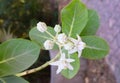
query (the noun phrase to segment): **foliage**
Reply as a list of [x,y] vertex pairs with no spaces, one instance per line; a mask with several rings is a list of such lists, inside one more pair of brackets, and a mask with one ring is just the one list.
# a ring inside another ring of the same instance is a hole
[[86,6],[82,3],[79,2],[79,0],[73,0],[69,5],[62,9],[61,13],[62,23],[62,31],[70,36],[75,37],[76,37],[76,34],[80,34],[83,29],[87,23],[88,19],[88,12]]
[[[7,76],[13,74],[17,74],[15,73],[20,72],[31,66],[37,59],[39,55],[39,48],[40,50],[39,46],[38,46],[34,43],[30,41],[22,39],[12,39],[10,40],[5,42],[0,45],[0,68],[1,68],[0,71],[1,69],[0,77]],[[16,66],[19,64],[21,66]]]
[[[50,22],[52,26],[54,21],[55,23],[57,16],[56,10],[53,15],[51,10],[55,10],[48,7],[50,4],[51,3],[45,3],[49,1],[47,0],[0,0],[0,28],[4,28],[7,32],[10,27],[11,29],[11,33],[18,37],[20,37],[24,38],[28,37],[28,33],[31,28],[39,21],[37,20],[46,20],[47,22],[53,17],[55,17],[54,20],[50,21]],[[45,19],[46,16],[48,20]],[[49,4],[46,6],[44,5]],[[50,9],[47,9],[48,8]]]
[[10,39],[15,38],[13,34],[12,32],[11,34],[11,29],[9,28],[7,32],[3,27],[1,30],[0,28],[0,42],[3,42]]
[[[100,21],[99,23],[99,17],[96,11],[91,9],[88,9],[88,21],[84,29],[80,35],[82,36],[89,35],[95,35],[96,32],[99,26]],[[90,30],[90,31],[89,32],[89,30]]]
[[[40,32],[40,30],[39,32],[35,26],[29,33],[29,35],[32,41],[34,41],[39,44],[42,48],[43,50],[44,48],[43,43],[44,43],[46,39],[51,39],[51,36],[49,34]],[[55,33],[53,29],[54,28],[48,27],[48,31],[53,35],[55,35]]]
[[[66,34],[69,37],[76,38],[76,36],[78,33],[80,37],[81,35],[82,41],[86,43],[86,46],[82,53],[82,57],[89,59],[99,59],[104,58],[107,54],[109,50],[109,47],[105,40],[102,39],[102,38],[95,36],[93,36],[97,30],[98,28],[99,23],[99,19],[97,13],[93,10],[88,9],[81,1],[77,0],[72,0],[70,4],[69,4],[64,8],[63,9],[61,13],[62,23],[62,32]],[[38,31],[37,28],[32,28],[29,34],[31,40],[30,41],[22,39],[13,39],[5,42],[0,45],[0,75],[1,79],[0,80],[2,81],[6,78],[8,78],[4,76],[13,75],[20,72],[24,70],[33,64],[37,59],[39,54],[40,48],[43,49],[45,49],[43,45],[43,43],[47,40],[51,39],[53,40],[55,39],[56,41],[56,34],[54,33],[54,29],[53,29],[50,27],[49,26],[47,32],[45,32],[43,33]],[[76,60],[70,65],[72,65],[74,69],[72,70],[66,69],[62,70],[61,74],[65,77],[69,79],[73,78],[77,73],[79,71],[80,65],[80,60],[77,53],[73,53],[73,54],[69,56],[68,52],[65,51],[65,54],[70,58],[74,60]],[[39,70],[42,68],[43,68],[50,64],[48,63],[55,61],[53,60],[52,60],[41,66]],[[23,81],[22,83],[26,83],[26,81],[24,82],[23,79],[15,77],[14,82],[15,80],[19,80]],[[55,57],[55,59],[59,57],[60,57],[59,54]],[[58,50],[58,48],[54,48],[54,50]],[[19,65],[18,69],[17,67],[16,69],[16,65]],[[64,51],[63,48],[62,50]]]
[[0,79],[0,83],[30,83],[28,82],[21,77],[13,76],[9,76],[1,78]]
[[[32,1],[26,0],[0,0],[0,23],[1,21],[0,26],[1,27],[6,29],[11,28],[13,31],[12,32],[19,37],[26,36],[24,35],[28,32],[30,25],[30,21],[31,23],[32,19],[34,19],[36,11],[37,12],[39,12],[38,8],[40,8],[40,7],[37,2],[37,0],[30,0]],[[23,31],[24,29],[24,33]]]

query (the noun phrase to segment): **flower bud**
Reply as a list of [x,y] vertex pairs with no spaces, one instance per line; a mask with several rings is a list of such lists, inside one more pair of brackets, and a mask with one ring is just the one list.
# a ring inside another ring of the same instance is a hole
[[44,42],[44,46],[46,50],[49,50],[53,48],[54,44],[54,42],[50,40],[47,40]]
[[55,32],[59,33],[61,30],[61,26],[59,25],[55,25],[54,30]]
[[67,40],[67,35],[66,37],[65,33],[61,33],[63,34],[59,34],[57,37],[58,42],[63,43],[65,43]]
[[47,26],[44,22],[41,22],[37,23],[37,29],[41,32],[45,32],[47,30]]
[[75,45],[71,42],[66,42],[68,43],[64,44],[64,48],[67,50],[71,50],[74,46]]

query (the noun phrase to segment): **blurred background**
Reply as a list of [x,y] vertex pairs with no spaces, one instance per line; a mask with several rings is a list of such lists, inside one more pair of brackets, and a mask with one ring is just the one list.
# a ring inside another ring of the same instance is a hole
[[[95,9],[98,13],[100,17],[100,21],[101,21],[100,27],[97,33],[97,35],[101,36],[103,38],[108,42],[110,46],[110,50],[109,55],[105,58],[101,60],[90,60],[82,59],[81,57],[81,69],[77,75],[72,79],[68,81],[68,80],[64,78],[60,75],[56,76],[56,74],[52,73],[55,71],[51,71],[50,66],[45,69],[34,74],[28,75],[24,77],[27,80],[31,83],[74,83],[120,83],[120,67],[119,63],[120,59],[120,20],[119,21],[120,15],[120,1],[118,0],[82,0],[87,6],[89,8]],[[59,23],[60,21],[59,17],[60,13],[60,10],[67,4],[72,0],[0,0],[0,43],[12,38],[22,38],[29,39],[28,34],[29,31],[34,25],[35,27],[37,22],[42,21],[46,22],[47,25],[55,27],[54,26],[54,25]],[[42,51],[38,60],[31,68],[33,68],[43,64],[50,59],[49,52],[47,51]],[[57,77],[54,80],[53,77]]]
[[[28,34],[31,28],[34,28],[32,27],[36,26],[37,22],[41,21],[45,22],[48,26],[53,26],[58,23],[58,5],[56,1],[44,0],[0,0],[0,43],[1,43],[5,41],[12,38],[22,38],[29,39]],[[37,73],[26,76],[25,75],[25,79],[29,81],[31,83],[49,83],[50,81],[50,67],[48,67],[42,71],[38,72]],[[31,68],[37,67],[43,64],[50,59],[48,51],[41,51],[41,52],[40,56],[38,60]]]

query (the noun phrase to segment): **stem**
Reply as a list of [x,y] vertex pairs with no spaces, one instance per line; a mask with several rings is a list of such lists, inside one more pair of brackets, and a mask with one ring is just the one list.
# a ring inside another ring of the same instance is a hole
[[60,47],[59,45],[60,55],[62,55],[61,45]]
[[68,52],[68,57],[70,60],[70,54]]
[[23,76],[33,73],[34,73],[43,69],[49,65],[49,63],[53,62],[60,56],[59,52],[54,58],[42,65],[38,67],[33,69],[27,70],[23,72],[17,74],[15,75],[20,77]]
[[48,34],[54,39],[54,36],[50,33],[47,31],[45,32]]

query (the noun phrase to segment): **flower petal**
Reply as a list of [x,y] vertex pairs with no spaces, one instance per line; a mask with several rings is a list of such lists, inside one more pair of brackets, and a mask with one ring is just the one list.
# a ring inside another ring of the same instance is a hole
[[67,62],[74,62],[76,60],[72,59],[66,59]]
[[70,54],[74,54],[73,53],[77,52],[77,48],[75,47],[67,52]]
[[65,33],[62,33],[57,35],[57,39],[59,43],[63,44],[67,41],[67,37]]
[[82,53],[82,49],[81,51],[78,51],[78,57],[80,57]]
[[68,69],[73,70],[73,68],[71,64],[68,64]]
[[61,60],[65,60],[65,53],[62,53],[60,59]]
[[57,70],[56,73],[57,74],[58,74],[65,68],[61,65],[59,65]]
[[82,41],[79,35],[77,34],[78,41]]
[[71,42],[72,41],[75,45],[77,42],[77,40],[73,38],[69,38]]
[[83,42],[79,42],[78,45],[78,50],[81,50],[85,48],[85,43]]

